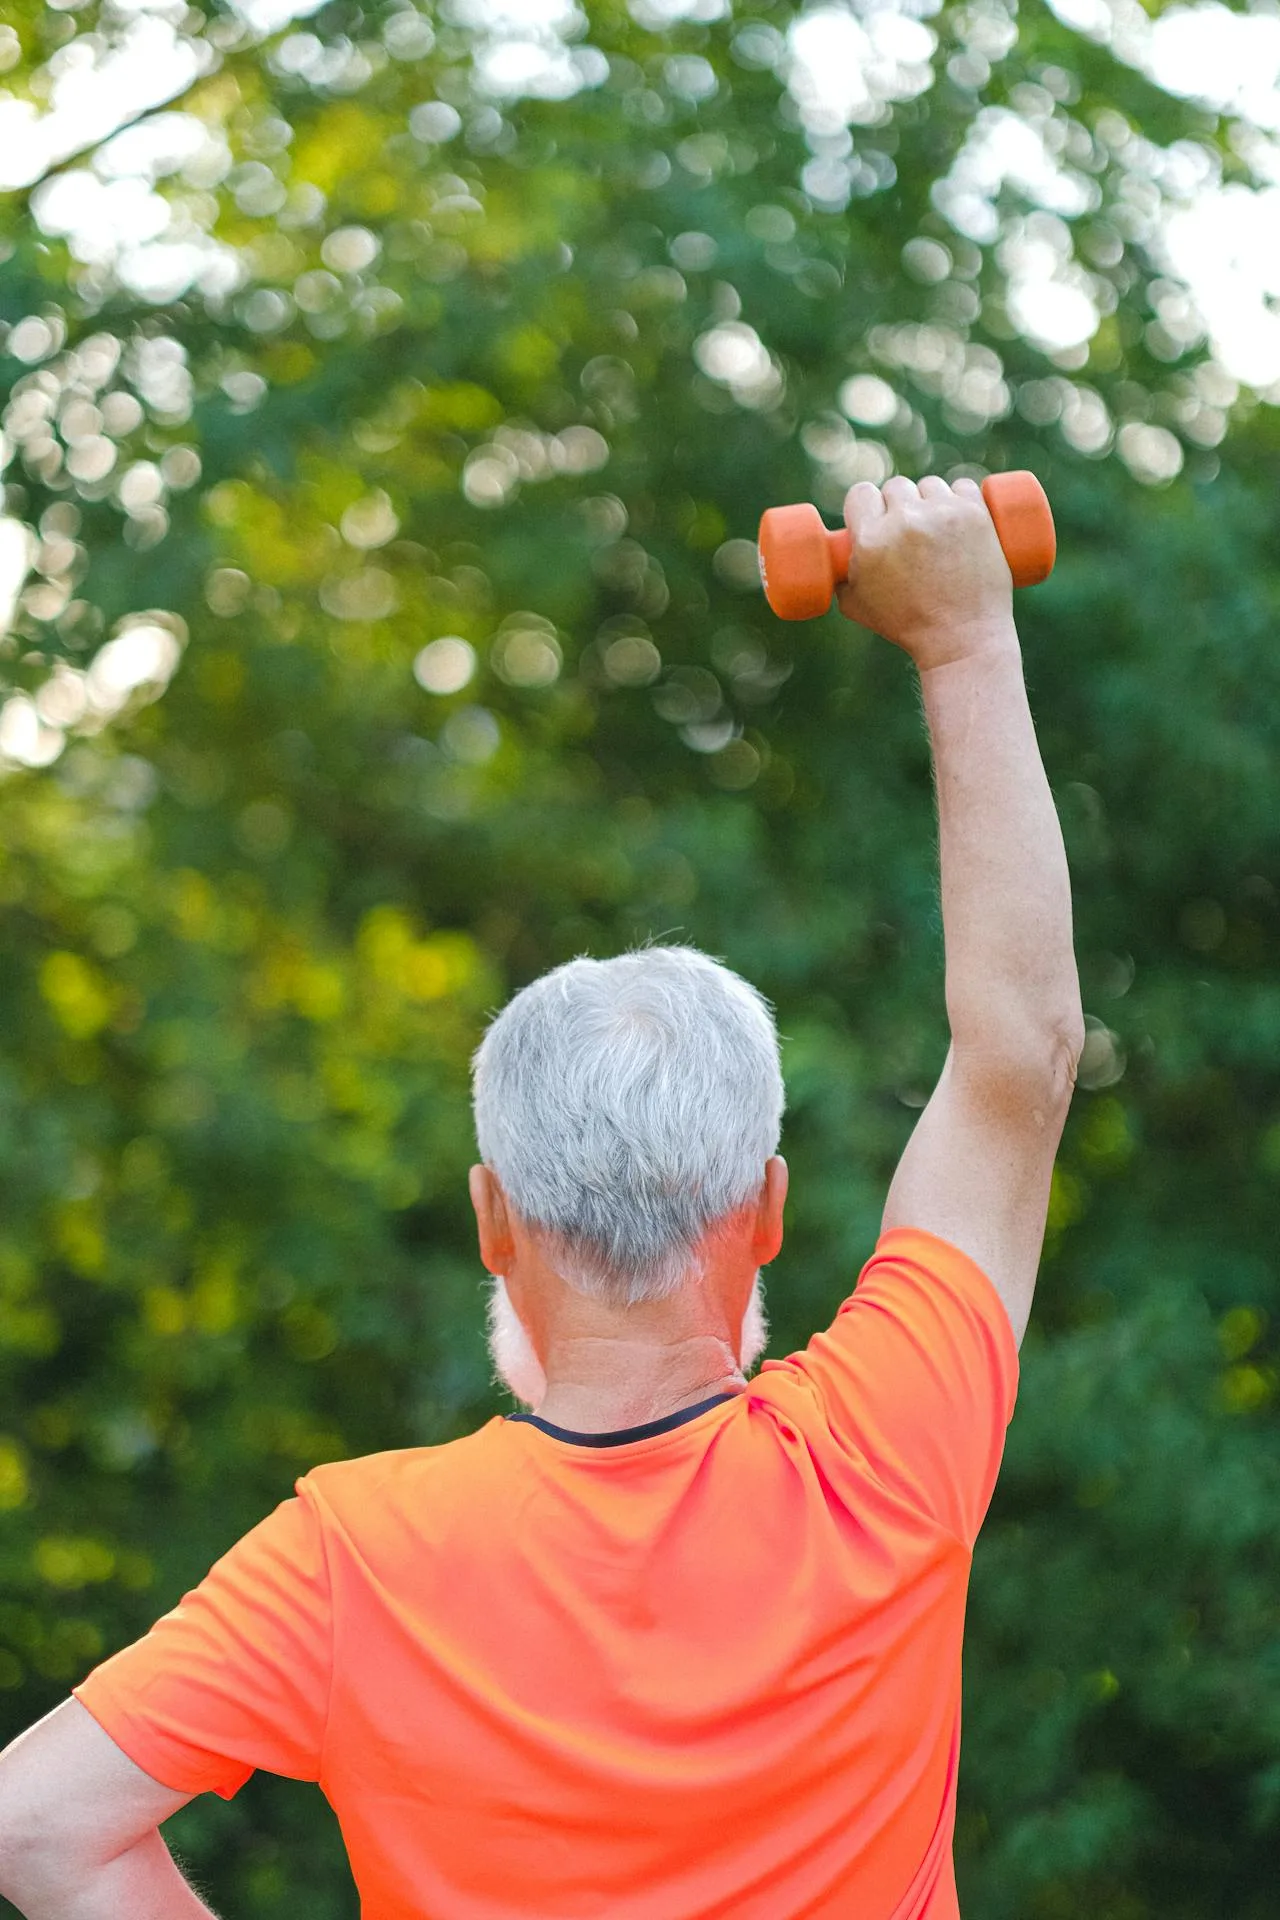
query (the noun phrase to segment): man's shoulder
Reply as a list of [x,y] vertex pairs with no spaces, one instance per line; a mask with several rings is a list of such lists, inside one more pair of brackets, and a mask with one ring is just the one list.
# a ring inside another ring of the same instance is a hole
[[497,1415],[474,1430],[439,1443],[383,1450],[363,1455],[318,1463],[297,1481],[298,1488],[313,1491],[323,1499],[341,1499],[345,1502],[424,1477],[463,1468],[481,1453],[487,1452],[495,1433],[501,1431],[504,1423]]

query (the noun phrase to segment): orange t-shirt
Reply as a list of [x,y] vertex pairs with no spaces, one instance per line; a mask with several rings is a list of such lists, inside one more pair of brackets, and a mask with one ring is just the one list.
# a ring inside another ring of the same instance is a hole
[[339,1821],[366,1920],[957,1920],[952,1844],[959,1745],[962,1632],[972,1547],[993,1491],[1016,1392],[1019,1358],[1006,1311],[985,1274],[960,1250],[921,1230],[887,1232],[831,1326],[799,1353],[766,1363],[745,1389],[623,1435],[568,1438],[527,1416],[496,1417],[465,1439],[318,1465],[142,1638],[99,1664],[73,1692],[135,1763],[174,1790],[232,1797],[256,1768],[319,1784]]

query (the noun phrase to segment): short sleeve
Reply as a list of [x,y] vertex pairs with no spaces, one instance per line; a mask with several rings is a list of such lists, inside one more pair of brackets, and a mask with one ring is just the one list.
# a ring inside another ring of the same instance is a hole
[[831,1325],[783,1365],[796,1367],[815,1389],[834,1437],[857,1451],[878,1480],[972,1548],[994,1491],[1018,1386],[1018,1351],[1007,1312],[990,1279],[971,1258],[948,1242],[920,1229],[896,1228],[882,1235],[855,1288]]
[[134,1763],[175,1792],[212,1792],[230,1800],[257,1768],[299,1780],[318,1781],[328,1707],[332,1642],[330,1593],[320,1515],[305,1476],[295,1482],[296,1496],[285,1500],[216,1562],[205,1577],[141,1638],[96,1666],[72,1692]]

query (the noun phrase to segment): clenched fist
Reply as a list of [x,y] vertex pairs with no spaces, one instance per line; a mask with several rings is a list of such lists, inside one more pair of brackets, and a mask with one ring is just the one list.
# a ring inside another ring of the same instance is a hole
[[950,484],[929,474],[918,482],[894,475],[881,488],[866,480],[853,485],[844,499],[844,516],[853,541],[849,580],[838,585],[835,598],[843,614],[903,648],[921,671],[1016,639],[1012,605],[1013,577],[978,484],[967,477]]

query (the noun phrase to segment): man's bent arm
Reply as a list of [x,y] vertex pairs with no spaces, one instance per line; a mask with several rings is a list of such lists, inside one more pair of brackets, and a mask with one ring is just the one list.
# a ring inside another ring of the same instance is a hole
[[0,1859],[0,1891],[27,1920],[216,1920],[182,1875],[157,1827],[111,1861],[95,1866],[69,1865],[61,1870],[46,1858],[24,1875],[22,1861]]
[[1069,1055],[1073,1072],[1085,1035],[1074,952],[1069,872],[1061,830],[1036,739],[1024,683],[1020,645],[1012,618],[995,617],[965,636],[965,653],[919,672],[922,700],[932,745],[938,813],[948,1019],[956,1051],[1022,1058],[1050,1040]]

